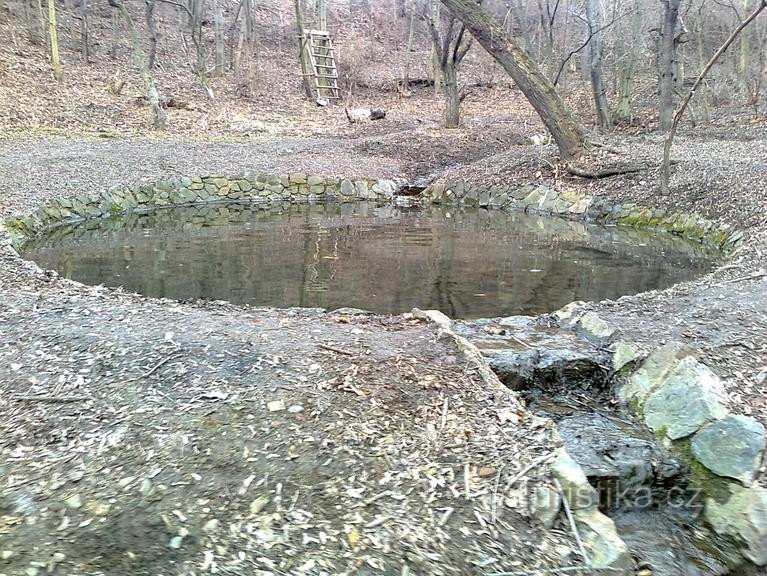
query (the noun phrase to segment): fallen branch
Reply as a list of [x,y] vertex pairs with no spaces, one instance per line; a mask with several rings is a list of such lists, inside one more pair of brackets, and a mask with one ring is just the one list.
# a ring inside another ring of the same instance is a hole
[[567,172],[573,175],[590,179],[599,179],[612,176],[639,172],[648,168],[646,165],[631,165],[610,167],[599,169],[594,169],[577,166],[569,163],[566,167]]
[[535,460],[515,475],[508,483],[508,487],[512,487],[516,482],[526,475],[532,470],[538,466],[550,460],[554,457],[555,453],[551,452]]
[[155,372],[161,367],[169,361],[175,357],[181,354],[181,351],[175,351],[161,360],[153,367],[143,374],[134,377],[128,380],[129,382],[141,379],[146,378],[151,375]]
[[33,395],[29,396],[21,395],[15,395],[11,398],[16,401],[18,401],[48,403],[72,403],[90,400],[91,398],[84,396],[62,396],[40,395]]
[[575,538],[580,553],[587,567],[591,568],[591,563],[582,541],[566,496],[558,479],[553,478],[553,481],[562,501],[569,524]]
[[322,349],[334,352],[339,354],[351,356],[357,355],[353,352],[346,350],[334,347],[329,345],[318,343],[317,346]]
[[742,276],[731,279],[725,280],[725,283],[735,283],[743,281],[758,279],[763,277],[767,277],[767,272],[758,272],[750,275]]

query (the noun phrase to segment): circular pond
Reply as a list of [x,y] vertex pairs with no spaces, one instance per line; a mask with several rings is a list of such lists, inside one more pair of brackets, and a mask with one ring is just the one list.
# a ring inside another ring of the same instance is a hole
[[334,308],[350,306],[382,313],[399,313],[414,308],[436,308],[453,317],[468,318],[541,313],[554,310],[573,300],[598,300],[665,287],[700,274],[710,267],[713,255],[697,244],[670,236],[617,227],[607,228],[563,220],[484,210],[464,210],[435,206],[405,209],[361,202],[357,203],[273,206],[241,205],[208,205],[160,210],[116,220],[94,220],[59,227],[25,244],[23,256],[79,282],[117,286],[149,296],[182,299],[214,299],[261,306]]

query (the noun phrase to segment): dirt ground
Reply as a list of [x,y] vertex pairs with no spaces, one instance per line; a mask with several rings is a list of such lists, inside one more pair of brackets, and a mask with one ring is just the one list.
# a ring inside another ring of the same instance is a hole
[[[578,565],[577,546],[565,522],[547,531],[525,505],[525,494],[546,483],[539,466],[556,447],[550,423],[530,417],[510,391],[489,388],[436,327],[404,315],[391,317],[238,307],[223,303],[178,304],[66,281],[20,260],[4,247],[0,263],[0,574],[487,574]],[[650,345],[672,338],[690,341],[725,381],[737,408],[767,422],[767,284],[765,257],[765,134],[754,129],[680,138],[671,197],[655,195],[655,170],[595,182],[566,178],[551,168],[553,149],[527,144],[539,126],[526,111],[495,118],[469,117],[464,129],[440,130],[437,118],[390,117],[380,123],[348,128],[335,136],[300,138],[278,133],[249,139],[117,138],[6,135],[0,142],[0,214],[31,209],[51,197],[74,195],[180,175],[266,171],[405,178],[424,181],[450,172],[477,180],[534,181],[589,188],[607,198],[696,211],[747,229],[744,246],[712,274],[668,290],[589,305],[621,329],[622,337]],[[621,144],[638,157],[657,158],[658,138],[635,135]]]

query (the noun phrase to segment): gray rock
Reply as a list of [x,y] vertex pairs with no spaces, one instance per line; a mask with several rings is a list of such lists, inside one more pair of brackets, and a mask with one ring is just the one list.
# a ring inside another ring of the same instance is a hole
[[76,494],[63,501],[69,508],[78,509],[82,507],[83,503],[83,498],[78,494]]
[[568,324],[577,320],[581,315],[581,309],[586,303],[582,301],[573,301],[564,306],[551,314],[560,322]]
[[482,353],[487,359],[490,366],[504,384],[514,390],[520,390],[535,384],[546,385],[565,386],[569,384],[586,385],[600,385],[604,382],[606,375],[596,355],[589,350],[576,347],[570,348],[564,347],[546,348],[503,349],[499,350],[483,349]]
[[390,180],[378,180],[374,186],[374,190],[378,195],[383,197],[388,198],[392,197],[395,193],[396,187],[395,183]]
[[628,365],[636,361],[640,354],[638,346],[634,343],[621,340],[614,345],[613,350],[612,364],[615,371],[618,372]]
[[613,521],[595,508],[585,510],[579,510],[574,513],[574,518],[590,560],[591,567],[596,570],[610,570],[611,575],[628,576],[633,574],[633,561],[627,545],[619,536]]
[[727,415],[728,411],[724,404],[726,397],[724,388],[720,380],[710,369],[688,356],[679,362],[675,368],[667,373],[653,394],[649,396],[644,406],[644,415],[646,423],[652,430],[658,433],[663,432],[668,438],[675,440],[691,435],[707,422],[720,419]]
[[341,183],[340,192],[343,196],[353,196],[355,193],[355,189],[354,185],[351,181],[347,180],[343,180]]
[[535,185],[527,184],[518,189],[511,189],[509,193],[514,199],[518,201],[522,201],[535,189]]
[[547,191],[548,190],[542,187],[540,188],[535,188],[526,196],[521,200],[521,204],[526,208],[530,207],[533,208],[538,208],[545,196]]
[[578,330],[588,338],[598,341],[607,340],[615,334],[616,330],[594,312],[589,311],[580,318],[577,323]]
[[591,201],[591,198],[582,198],[578,200],[571,205],[569,209],[569,213],[579,215],[585,213],[587,210]]
[[589,482],[583,470],[565,449],[560,449],[550,467],[551,473],[559,482],[570,509],[574,511],[579,510],[596,508],[599,503],[599,495]]
[[682,359],[692,355],[692,351],[687,347],[678,343],[670,343],[658,348],[650,354],[635,373],[630,377],[628,382],[617,390],[619,400],[628,403],[635,403],[637,408],[641,408],[648,396],[656,390],[660,383],[672,369],[676,367]]
[[559,420],[557,430],[568,453],[580,466],[589,479],[619,479],[621,489],[626,491],[627,500],[632,494],[627,488],[648,484],[656,478],[662,480],[677,475],[681,470],[681,466],[661,449],[643,426],[620,422],[596,413],[583,413]]
[[704,427],[695,434],[691,444],[691,450],[696,459],[717,475],[733,478],[746,483],[752,482],[759,471],[766,440],[764,426],[752,418],[738,415],[732,415]]
[[742,545],[741,553],[747,558],[758,565],[767,565],[767,489],[752,487],[748,488],[732,483],[730,487],[730,497],[725,503],[719,503],[714,498],[706,500],[705,511],[706,519],[718,534],[731,537]]
[[559,482],[568,505],[571,510],[577,527],[588,553],[591,566],[596,569],[610,569],[612,574],[627,576],[633,574],[633,562],[627,546],[619,536],[613,521],[598,510],[599,497],[597,492],[589,483],[582,469],[569,455],[566,450],[560,449],[550,468],[552,474]]

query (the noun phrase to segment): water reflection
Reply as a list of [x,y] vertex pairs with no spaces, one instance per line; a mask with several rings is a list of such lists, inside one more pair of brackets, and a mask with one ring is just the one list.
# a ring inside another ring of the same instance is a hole
[[322,307],[354,306],[382,313],[398,313],[416,307],[440,309],[448,315],[461,318],[539,313],[553,310],[575,299],[603,299],[666,286],[692,277],[708,269],[712,258],[700,246],[666,235],[655,235],[628,229],[587,226],[580,223],[484,210],[457,211],[442,207],[404,209],[368,203],[285,206],[219,205],[156,211],[117,221],[94,221],[61,227],[25,246],[25,257],[83,283],[118,286],[153,297],[223,299],[252,305]]

